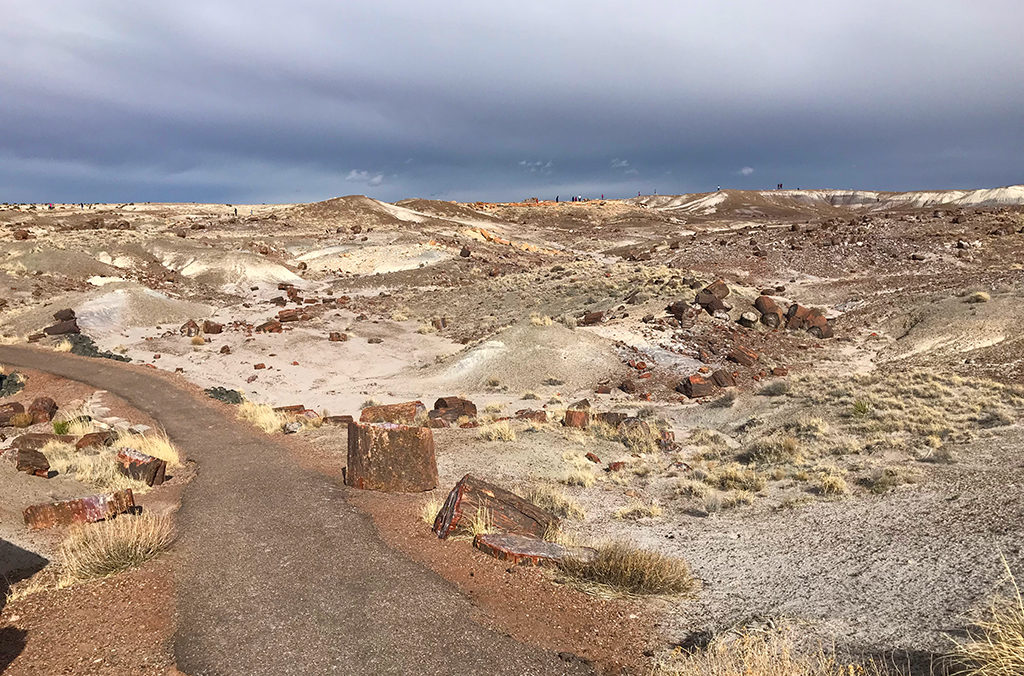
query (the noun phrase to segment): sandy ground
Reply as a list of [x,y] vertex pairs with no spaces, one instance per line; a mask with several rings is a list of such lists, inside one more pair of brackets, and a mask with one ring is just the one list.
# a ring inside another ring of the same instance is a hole
[[[928,654],[948,648],[947,635],[964,629],[964,614],[1000,590],[1001,555],[1020,570],[1019,458],[1021,402],[992,388],[1024,382],[1021,336],[1024,234],[1020,189],[893,194],[864,191],[736,192],[580,203],[462,204],[409,199],[393,206],[358,196],[307,205],[228,207],[221,205],[114,205],[0,210],[2,333],[16,342],[52,323],[53,311],[74,307],[82,328],[99,346],[197,383],[238,389],[255,401],[354,415],[366,399],[388,402],[466,395],[492,418],[527,408],[546,408],[556,422],[568,404],[587,396],[597,410],[631,412],[675,433],[677,447],[638,458],[618,441],[547,425],[535,430],[517,422],[515,442],[484,442],[473,429],[435,431],[442,492],[469,470],[516,489],[551,484],[580,503],[588,516],[566,526],[578,538],[620,538],[686,558],[704,584],[697,600],[649,605],[659,619],[653,651],[700,633],[775,617],[795,620],[807,638],[834,642],[847,652]],[[763,290],[780,301],[820,308],[835,329],[834,340],[739,323]],[[393,515],[374,503],[366,506],[407,551],[458,577],[458,557],[421,543],[414,508],[404,497]],[[674,386],[701,368],[729,370],[739,383],[731,406],[687,400]],[[731,308],[715,318],[694,305],[677,317],[664,310],[719,277],[727,281]],[[710,477],[735,461],[764,479],[750,494],[715,487]],[[800,456],[750,463],[743,456],[759,440],[794,436]],[[225,330],[196,345],[178,329],[188,320],[221,322]],[[738,504],[709,511],[705,499],[678,492],[687,480]],[[253,330],[284,308],[309,314],[273,334]],[[617,519],[616,511],[637,501],[660,504],[661,516]],[[843,477],[849,492],[822,496],[817,486],[830,475]],[[757,360],[746,367],[726,357],[739,346],[755,351]],[[589,487],[565,485],[566,475],[584,469],[595,475]],[[820,419],[827,432],[785,426],[805,417]],[[876,493],[875,475],[889,471],[902,479]],[[724,441],[714,450],[693,433],[713,429]],[[757,394],[776,381],[795,390],[780,397]],[[602,467],[618,459],[628,464],[624,473],[605,472]],[[854,404],[866,410],[867,422],[850,419]],[[294,284],[297,300],[287,299],[281,284]],[[25,228],[34,239],[14,240],[14,229]],[[603,461],[588,470],[587,451]]]

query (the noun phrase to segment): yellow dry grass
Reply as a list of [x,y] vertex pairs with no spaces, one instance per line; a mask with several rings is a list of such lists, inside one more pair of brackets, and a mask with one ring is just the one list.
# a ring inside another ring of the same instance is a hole
[[99,446],[93,454],[80,453],[73,445],[55,441],[47,443],[41,450],[53,470],[60,474],[71,476],[76,480],[103,490],[114,491],[128,489],[141,493],[151,490],[145,483],[128,477],[118,472],[117,451],[116,447]]
[[640,549],[624,542],[598,543],[596,557],[590,561],[572,558],[565,559],[560,565],[561,571],[584,589],[601,593],[633,595],[690,595],[696,591],[698,584],[685,560],[664,555],[655,551]]
[[542,509],[562,518],[572,518],[581,520],[585,518],[585,511],[576,500],[566,495],[557,487],[545,484],[531,487],[525,491],[523,497]]
[[250,423],[268,434],[279,432],[287,420],[286,416],[273,410],[269,405],[256,403],[244,400],[236,409],[236,416]]
[[432,527],[436,517],[443,505],[443,501],[437,496],[431,496],[421,505],[420,516],[422,521]]
[[516,440],[516,433],[508,421],[500,421],[480,427],[477,435],[482,439],[489,441],[511,442]]
[[1018,676],[1024,673],[1024,596],[1005,559],[1004,564],[1012,591],[1009,597],[992,601],[987,609],[976,617],[973,627],[969,629],[967,639],[957,643],[953,657],[965,667],[957,673],[966,676]]
[[166,461],[169,467],[177,467],[181,465],[181,456],[179,451],[170,440],[164,430],[149,432],[145,434],[138,434],[126,431],[118,432],[113,443],[114,448],[131,448],[145,454]]
[[71,531],[59,549],[58,556],[62,574],[65,578],[76,581],[100,578],[136,567],[153,558],[170,546],[175,536],[169,518],[146,515],[130,516],[124,515],[115,519],[79,527]]

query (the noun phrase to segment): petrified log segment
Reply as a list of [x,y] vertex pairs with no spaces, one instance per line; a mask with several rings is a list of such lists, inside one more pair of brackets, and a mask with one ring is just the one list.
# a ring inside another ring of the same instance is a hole
[[372,406],[362,409],[360,416],[360,423],[385,423],[410,424],[414,423],[417,417],[426,411],[424,404],[418,400],[414,401],[387,405]]
[[689,398],[699,398],[709,396],[713,394],[714,386],[712,382],[707,380],[701,376],[695,374],[686,378],[677,385],[676,390]]
[[532,409],[522,409],[515,412],[515,418],[518,419],[529,420],[541,423],[546,423],[548,419],[547,411]]
[[44,478],[48,478],[50,466],[46,457],[40,451],[25,449],[19,449],[17,457],[16,470],[20,472],[25,472],[29,474]]
[[59,442],[71,444],[75,443],[75,437],[70,435],[59,435],[48,433],[28,433],[20,436],[13,440],[12,447],[19,450],[34,450],[38,451],[51,442]]
[[589,426],[590,418],[590,413],[586,410],[576,410],[570,409],[565,412],[563,420],[563,425],[567,427],[586,428]]
[[463,416],[474,418],[477,416],[477,406],[472,402],[463,398],[451,396],[437,399],[434,404],[434,408],[429,414],[431,418],[442,418],[449,422],[454,422]]
[[131,488],[111,494],[102,494],[47,504],[34,505],[24,509],[24,518],[26,525],[33,529],[42,529],[57,526],[66,526],[78,523],[90,523],[103,520],[131,510],[136,506]]
[[732,373],[725,369],[719,369],[712,374],[712,379],[715,385],[722,388],[735,387],[736,383],[735,379]]
[[84,450],[89,448],[105,446],[111,446],[116,436],[113,432],[107,431],[101,431],[99,432],[94,432],[83,435],[75,444],[77,450]]
[[441,539],[446,538],[459,524],[464,519],[474,519],[479,512],[485,512],[489,523],[495,528],[505,532],[529,535],[539,539],[552,527],[558,524],[558,518],[532,503],[504,489],[467,474],[456,485],[448,495],[444,505],[435,518],[433,530]]
[[391,423],[369,424],[353,422],[348,426],[348,460],[345,475],[345,484],[356,488],[389,492],[419,492],[434,489],[437,485],[438,479],[432,431],[428,428],[400,425]]
[[473,546],[496,558],[516,564],[533,565],[556,565],[568,558],[591,560],[596,557],[596,550],[586,547],[569,547],[518,534],[491,533],[477,535],[474,539]]
[[17,402],[12,402],[0,405],[0,425],[4,425],[8,423],[12,417],[25,412],[24,406]]
[[117,460],[119,472],[129,477],[143,482],[150,486],[159,485],[164,482],[166,473],[166,461],[140,452],[130,448],[122,448],[118,450]]

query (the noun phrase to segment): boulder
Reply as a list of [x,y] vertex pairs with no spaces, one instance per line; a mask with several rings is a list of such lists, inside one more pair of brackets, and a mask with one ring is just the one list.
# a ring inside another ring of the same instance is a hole
[[713,315],[719,312],[727,311],[730,308],[724,303],[722,299],[706,289],[703,289],[696,294],[695,298],[695,302],[703,308],[708,314]]
[[110,518],[122,513],[134,510],[135,506],[133,494],[130,488],[110,494],[93,495],[81,498],[31,506],[24,510],[24,521],[29,528],[38,530],[58,526],[67,526],[78,523],[90,523]]
[[221,334],[223,331],[223,325],[219,323],[208,320],[204,320],[202,328],[204,334],[212,334],[210,335]]
[[674,316],[678,320],[683,320],[691,305],[685,301],[680,300],[672,303],[666,307],[666,311]]
[[448,537],[464,519],[472,520],[479,514],[486,513],[490,524],[493,528],[502,532],[531,536],[540,540],[552,528],[559,524],[558,518],[521,497],[467,473],[451,490],[442,508],[435,517],[433,532],[441,539]]
[[720,299],[725,299],[731,292],[726,284],[722,279],[718,279],[705,287],[703,290],[711,294]]
[[475,536],[473,543],[474,547],[498,559],[517,565],[556,565],[569,558],[591,561],[597,556],[596,550],[588,547],[570,547],[519,534],[509,533],[488,533]]
[[55,402],[52,398],[43,396],[35,399],[31,404],[27,412],[32,418],[34,423],[43,423],[51,421],[56,413],[58,408]]
[[71,319],[64,321],[60,321],[53,325],[43,329],[43,333],[46,335],[55,335],[76,334],[81,332],[76,319]]
[[8,424],[11,418],[15,415],[25,413],[25,410],[23,405],[17,402],[8,402],[10,403],[0,404],[0,425],[4,425]]
[[120,473],[131,478],[144,482],[149,486],[159,485],[164,482],[166,473],[166,461],[140,452],[130,448],[120,448],[117,455],[117,468]]
[[699,375],[694,374],[686,378],[677,385],[676,390],[691,399],[709,396],[714,392],[714,384]]
[[585,326],[595,325],[601,323],[604,319],[605,311],[586,312],[579,323]]
[[45,478],[49,476],[50,465],[46,457],[40,452],[36,450],[26,449],[19,449],[17,455],[16,470],[40,477]]
[[384,423],[413,424],[419,416],[425,414],[426,410],[424,404],[418,400],[394,404],[372,406],[362,409],[360,416],[360,423]]
[[430,490],[437,486],[438,479],[432,431],[428,428],[385,423],[367,424],[352,421],[348,428],[348,452],[345,483],[355,488],[388,492],[418,492]]

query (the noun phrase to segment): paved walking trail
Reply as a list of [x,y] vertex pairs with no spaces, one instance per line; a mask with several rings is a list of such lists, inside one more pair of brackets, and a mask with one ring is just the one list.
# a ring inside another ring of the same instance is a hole
[[579,663],[567,664],[552,654],[531,648],[471,621],[472,604],[448,582],[389,548],[377,536],[369,520],[344,500],[349,489],[331,478],[296,466],[282,446],[248,426],[229,418],[160,375],[104,359],[92,359],[19,346],[0,346],[0,363],[42,370],[108,391],[154,417],[199,468],[197,478],[186,488],[178,517],[180,566],[177,572],[178,616],[174,650],[179,669],[193,676],[212,674],[546,674],[587,673]]

